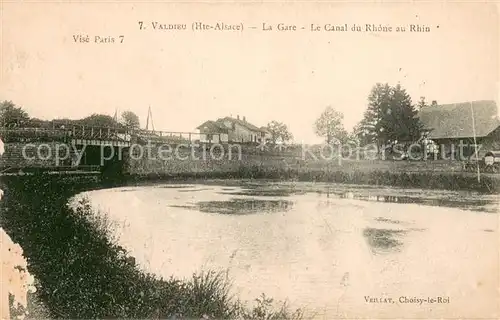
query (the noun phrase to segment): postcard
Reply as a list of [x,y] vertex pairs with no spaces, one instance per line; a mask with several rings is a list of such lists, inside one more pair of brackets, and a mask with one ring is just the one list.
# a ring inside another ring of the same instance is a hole
[[0,226],[1,248],[0,313],[2,319],[88,319],[92,318],[219,319],[493,319],[499,318],[500,93],[499,78],[499,5],[493,2],[300,1],[295,2],[137,1],[4,1],[0,2]]

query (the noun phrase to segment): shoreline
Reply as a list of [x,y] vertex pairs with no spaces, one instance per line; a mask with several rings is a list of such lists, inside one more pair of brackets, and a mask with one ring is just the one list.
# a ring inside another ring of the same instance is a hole
[[[217,172],[164,175],[133,175],[117,177],[83,175],[54,175],[46,174],[2,177],[0,188],[6,193],[0,203],[2,227],[12,239],[22,247],[28,259],[28,268],[40,284],[38,291],[40,299],[55,317],[71,318],[116,317],[137,317],[154,316],[159,303],[162,317],[176,314],[178,306],[163,306],[157,299],[158,294],[169,296],[169,291],[180,292],[186,289],[187,284],[181,281],[171,282],[139,271],[126,254],[123,248],[111,242],[100,221],[89,222],[88,216],[97,214],[84,208],[78,214],[68,207],[68,199],[82,192],[117,187],[149,185],[157,183],[186,183],[209,179],[221,181],[261,180],[276,181],[302,181],[344,184],[348,185],[361,184],[371,186],[411,187],[432,190],[438,189],[455,191],[468,190],[486,194],[499,193],[500,176],[485,175],[479,184],[474,175],[459,173],[395,173],[384,171],[359,172],[312,170],[303,173],[297,170],[268,170],[258,167],[250,167],[234,172]],[[222,297],[223,309],[216,310],[216,317],[223,317],[236,308]],[[191,310],[191,316],[201,317],[205,312]],[[133,292],[150,292],[142,296],[128,293]],[[131,287],[122,288],[124,283],[131,283]],[[130,305],[138,305],[133,309],[125,309]],[[93,304],[85,304],[91,300]]]
[[68,203],[72,196],[85,191],[107,188],[112,186],[90,177],[75,179],[68,177],[39,175],[4,178],[0,184],[5,193],[0,206],[1,226],[12,240],[22,247],[28,261],[28,268],[37,281],[36,287],[38,296],[52,318],[201,318],[262,319],[254,314],[258,308],[264,308],[266,313],[280,319],[302,319],[302,310],[289,310],[287,303],[275,305],[263,300],[252,308],[229,294],[230,282],[222,273],[205,270],[187,279],[163,278],[141,271],[125,249],[113,241],[106,218],[83,201],[75,210]]
[[[167,181],[171,182],[193,180],[216,179],[230,180],[237,179],[256,179],[286,181],[317,182],[324,182],[339,183],[349,185],[353,184],[377,186],[386,186],[406,188],[412,188],[433,189],[455,191],[475,191],[490,194],[500,193],[500,175],[490,174],[482,174],[480,182],[474,173],[454,172],[434,172],[430,171],[416,172],[393,172],[386,170],[371,170],[367,171],[311,169],[304,170],[296,169],[274,169],[258,166],[250,167],[241,167],[238,171],[230,172],[199,172],[168,174],[139,174],[124,176],[115,181],[119,183],[141,183]],[[112,182],[113,178],[107,180]]]
[[[306,305],[313,313],[324,307],[328,309],[329,319],[337,314],[328,302],[321,299],[326,295],[305,294],[311,286],[300,277],[322,279],[335,293],[337,281],[331,278],[318,276],[322,272],[308,273],[298,266],[306,264],[312,270],[331,270],[326,267],[313,269],[314,261],[320,263],[327,256],[327,260],[332,262],[339,258],[331,272],[344,269],[354,275],[356,268],[350,269],[348,261],[366,258],[367,265],[371,259],[364,255],[376,244],[364,243],[370,236],[375,237],[374,242],[381,241],[380,235],[385,229],[407,230],[401,234],[402,248],[420,250],[418,243],[428,240],[427,235],[443,235],[447,226],[451,229],[466,225],[473,227],[475,223],[463,223],[466,216],[471,218],[471,222],[489,219],[490,223],[482,226],[497,231],[491,224],[497,215],[492,212],[470,212],[476,210],[463,207],[403,204],[359,201],[356,195],[365,192],[373,195],[381,193],[378,188],[369,189],[324,183],[275,182],[243,180],[231,182],[217,180],[201,183],[159,184],[155,186],[126,187],[85,193],[95,208],[100,208],[116,221],[121,242],[145,269],[163,276],[174,274],[180,277],[188,276],[198,266],[207,263],[217,269],[227,267],[235,286],[245,300],[250,299],[261,290],[278,299],[290,299],[292,306],[299,307]],[[309,243],[310,252],[320,248],[324,254],[307,255],[308,259],[293,260],[293,267],[288,268],[287,260],[300,256],[301,250],[287,252],[287,241],[282,239],[290,239],[296,248],[304,248],[303,243]],[[431,192],[422,190],[424,197],[446,199],[450,196],[458,202],[465,201],[469,193],[443,192]],[[340,258],[342,250],[330,256],[327,249],[346,234],[353,234],[341,242],[353,249],[352,256],[347,255]],[[448,212],[451,216],[450,223],[441,224],[438,232],[426,222],[444,220]],[[295,288],[294,292],[280,294],[272,288],[282,286]],[[354,198],[337,196],[337,190],[349,191]],[[274,266],[287,275],[293,275],[297,281],[281,277]],[[260,274],[255,270],[269,270],[274,270],[272,277]],[[287,259],[267,261],[266,257],[279,257],[282,253]],[[497,202],[491,195],[486,197],[495,202],[490,209],[494,210]],[[261,242],[259,234],[250,230],[258,230],[266,240]],[[407,190],[401,188],[399,195],[408,195]],[[311,228],[310,222],[317,222],[317,228]],[[238,256],[234,260],[228,256],[232,253]],[[417,195],[418,191],[409,190],[409,194]],[[359,221],[355,228],[350,221]],[[357,213],[362,217],[361,222],[356,219]],[[244,269],[246,264],[251,264],[251,269]],[[246,283],[249,277],[256,282]],[[392,188],[384,188],[390,195]],[[376,294],[360,289],[365,294]],[[255,257],[253,263],[246,258]],[[411,261],[422,256],[412,256]],[[373,259],[386,260],[380,256]],[[327,238],[332,232],[337,235]],[[395,254],[390,260],[399,258]],[[449,245],[453,246],[454,241],[450,240]],[[461,242],[455,244],[463,248]],[[346,225],[352,233],[345,230]],[[360,232],[367,226],[366,232]],[[261,252],[255,255],[249,252]]]

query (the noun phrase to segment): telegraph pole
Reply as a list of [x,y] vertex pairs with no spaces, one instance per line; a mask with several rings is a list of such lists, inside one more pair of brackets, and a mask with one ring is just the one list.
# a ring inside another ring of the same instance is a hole
[[480,172],[477,147],[476,134],[475,127],[475,123],[474,112],[472,102],[470,102],[470,105],[472,117],[472,124],[474,141],[475,151],[476,160],[477,168],[477,179],[479,183],[480,181]]
[[113,118],[115,122],[118,122],[118,116],[117,109],[116,107],[115,112]]
[[154,126],[152,113],[151,108],[149,105],[148,111],[146,127],[146,130],[149,130],[149,122],[151,121],[152,130],[154,133],[155,129]]

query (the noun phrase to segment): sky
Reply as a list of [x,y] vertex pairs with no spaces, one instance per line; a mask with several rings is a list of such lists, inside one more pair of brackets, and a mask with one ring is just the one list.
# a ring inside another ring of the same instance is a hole
[[[344,126],[350,130],[362,117],[371,87],[378,82],[403,85],[416,103],[421,96],[443,103],[499,99],[498,69],[499,11],[494,4],[364,3],[250,3],[242,4],[220,3],[131,3],[99,2],[83,4],[70,3],[2,2],[2,8],[0,100],[10,100],[22,107],[32,116],[44,119],[61,118],[81,118],[93,113],[112,114],[126,110],[135,112],[145,127],[148,109],[150,105],[156,130],[194,132],[197,126],[207,120],[239,115],[257,126],[263,126],[273,119],[287,124],[297,141],[317,142],[312,124],[326,107],[330,106],[344,114]],[[311,24],[322,26],[328,23],[353,25],[380,24],[394,27],[414,24],[430,26],[431,32],[380,33],[374,32],[309,32]],[[243,24],[243,32],[193,32],[190,23],[194,22]],[[187,24],[187,31],[158,31],[151,28],[152,21]],[[298,25],[299,30],[294,32],[262,31],[262,23],[275,26],[279,23]],[[115,38],[115,44],[93,43],[95,36]],[[74,35],[89,35],[92,43],[75,43]],[[139,31],[138,21],[143,21],[148,29]],[[120,44],[119,35],[125,36]]]

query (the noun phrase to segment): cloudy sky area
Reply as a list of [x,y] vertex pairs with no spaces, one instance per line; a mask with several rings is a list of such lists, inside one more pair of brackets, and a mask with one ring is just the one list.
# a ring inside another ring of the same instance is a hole
[[[345,126],[349,129],[361,119],[371,87],[377,82],[400,83],[407,89],[415,102],[422,96],[444,103],[486,99],[499,100],[498,72],[498,9],[492,4],[387,4],[383,5],[353,4],[248,4],[242,5],[220,4],[119,4],[102,2],[93,4],[3,3],[0,97],[22,106],[33,116],[45,119],[58,118],[80,118],[93,113],[114,114],[116,108],[136,112],[145,126],[148,106],[152,108],[156,129],[168,131],[194,131],[196,126],[207,120],[230,115],[246,116],[247,120],[261,127],[271,120],[283,121],[289,126],[297,141],[317,142],[311,125],[326,106],[330,105],[345,114]],[[431,27],[430,33],[373,33],[307,32],[311,24],[380,24],[394,26],[417,24]],[[194,21],[244,23],[245,30],[241,33],[194,32],[190,30],[179,32],[153,31],[149,25],[152,21],[190,24]],[[81,44],[73,42],[73,35],[79,34],[93,36],[125,36],[122,44]],[[307,27],[294,33],[260,31],[263,22],[274,25],[284,23]],[[139,30],[137,21],[144,21],[150,30]],[[247,27],[256,25],[256,31]]]

